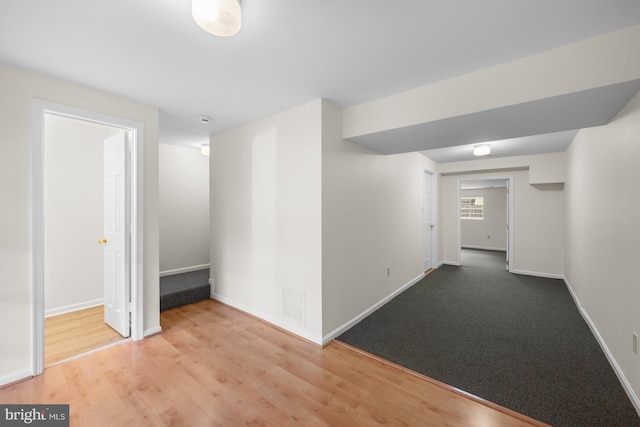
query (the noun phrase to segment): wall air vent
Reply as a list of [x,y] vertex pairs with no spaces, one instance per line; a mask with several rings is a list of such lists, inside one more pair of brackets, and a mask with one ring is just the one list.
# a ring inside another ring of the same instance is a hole
[[304,327],[305,323],[306,294],[305,291],[289,289],[290,288],[283,288],[282,314],[285,318],[298,324],[299,325]]

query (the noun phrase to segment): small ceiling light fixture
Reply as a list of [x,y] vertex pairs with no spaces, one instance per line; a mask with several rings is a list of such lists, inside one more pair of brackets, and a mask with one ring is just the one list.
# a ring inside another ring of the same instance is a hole
[[201,147],[201,153],[205,156],[209,156],[210,154],[210,148],[209,144],[203,144]]
[[239,0],[192,0],[192,14],[195,21],[202,29],[212,34],[225,37],[234,35],[240,30],[242,22],[241,9]]
[[491,154],[491,148],[489,144],[481,144],[479,145],[475,145],[473,148],[473,154],[476,156],[487,156]]

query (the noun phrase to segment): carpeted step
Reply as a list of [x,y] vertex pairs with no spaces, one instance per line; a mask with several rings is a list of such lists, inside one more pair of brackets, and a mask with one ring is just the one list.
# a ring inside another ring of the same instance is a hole
[[160,311],[162,311],[203,300],[210,299],[209,269],[205,269],[196,271],[166,276],[160,278]]

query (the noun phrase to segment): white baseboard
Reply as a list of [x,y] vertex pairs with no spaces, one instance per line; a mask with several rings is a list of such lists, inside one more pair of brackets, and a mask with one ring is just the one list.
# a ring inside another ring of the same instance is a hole
[[399,294],[405,290],[412,286],[425,277],[423,273],[420,274],[384,298],[349,321],[340,326],[333,331],[323,337],[322,341],[322,345],[325,345],[333,339],[349,329],[355,325]]
[[583,318],[588,325],[608,360],[625,391],[631,402],[635,408],[636,412],[640,415],[640,399],[635,393],[632,387],[628,381],[622,370],[617,363],[615,359],[595,325],[590,318],[588,314],[581,305],[569,282],[564,277],[564,281],[569,292]]
[[30,378],[33,376],[31,369],[25,369],[9,374],[0,377],[0,386],[4,386]]
[[244,305],[222,296],[214,293],[211,298],[244,312],[261,319],[268,323],[272,324],[293,334],[319,345],[322,345],[322,337],[311,334],[307,331],[303,330],[265,313],[252,309]]
[[[517,274],[533,276],[546,278],[559,279],[564,279],[564,275],[560,274],[556,274],[537,272],[522,270],[514,269],[510,272]],[[458,267],[463,264],[453,261],[442,260],[438,265],[438,267],[445,265],[457,266]]]
[[456,266],[458,267],[461,266],[461,263],[455,261],[451,261],[443,260],[438,264],[438,268],[439,267],[443,265],[447,265]]
[[144,330],[143,335],[145,338],[149,336],[157,334],[163,331],[160,325]]
[[176,269],[168,270],[159,272],[159,277],[161,277],[178,274],[195,271],[201,270],[205,269],[210,268],[210,264],[206,264],[190,266]]
[[556,274],[537,272],[528,271],[522,270],[514,269],[510,272],[517,274],[526,275],[545,278],[560,279],[564,279],[564,275],[560,274]]
[[55,308],[45,310],[45,318],[53,316],[72,312],[93,307],[105,304],[104,303],[104,298],[83,302]]
[[468,245],[462,245],[463,250],[464,249],[473,249],[484,250],[497,251],[506,252],[506,248],[502,247],[490,247],[486,246]]

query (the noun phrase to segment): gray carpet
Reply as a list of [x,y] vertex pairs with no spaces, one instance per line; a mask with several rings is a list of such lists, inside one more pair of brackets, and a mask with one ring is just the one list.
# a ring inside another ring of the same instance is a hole
[[166,276],[160,278],[160,311],[162,311],[210,298],[210,286],[208,282],[210,275],[209,269],[205,269],[196,271]]
[[342,341],[455,387],[557,427],[568,426],[640,426],[640,419],[598,344],[574,303],[563,281],[511,274],[506,271],[504,253],[472,250],[465,250],[461,267],[445,266],[441,267],[337,338]]

